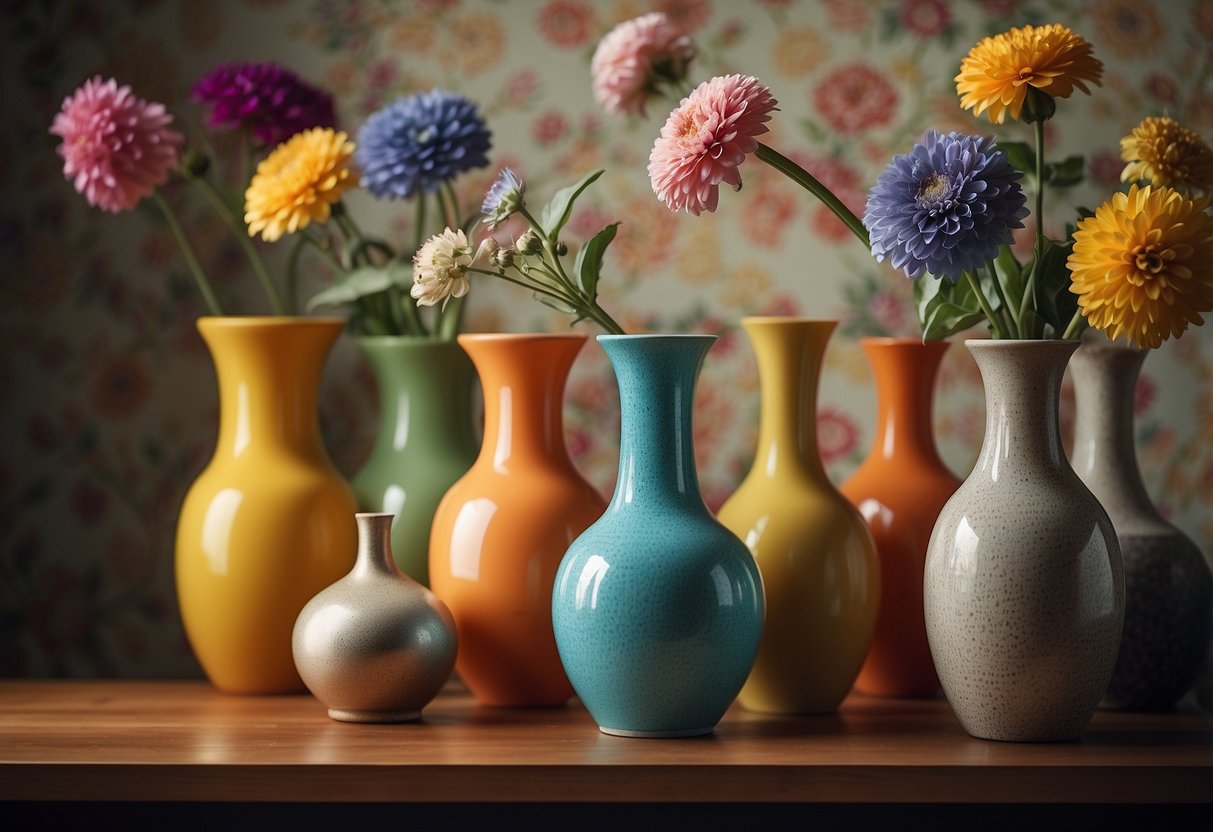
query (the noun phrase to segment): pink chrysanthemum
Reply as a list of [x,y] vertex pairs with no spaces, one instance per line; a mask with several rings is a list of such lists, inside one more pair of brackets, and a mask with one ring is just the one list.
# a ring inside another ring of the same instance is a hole
[[715,77],[699,85],[670,115],[652,149],[648,169],[654,193],[673,211],[686,210],[698,215],[704,210],[711,212],[717,208],[719,183],[725,182],[738,191],[742,184],[738,167],[759,145],[754,137],[769,131],[765,124],[778,104],[769,89],[752,76],[731,75]]
[[64,174],[91,205],[113,213],[129,210],[163,183],[178,160],[183,136],[169,128],[172,118],[163,105],[138,99],[128,86],[119,86],[114,79],[104,80],[97,76],[89,80],[64,102],[61,111],[56,114],[50,132],[64,139],[56,150],[64,159]]
[[653,12],[620,23],[604,36],[595,50],[591,64],[592,84],[594,95],[603,108],[612,114],[644,116],[646,100],[660,92],[661,85],[679,84],[685,79],[688,66],[696,52],[688,36],[672,24],[665,13]]

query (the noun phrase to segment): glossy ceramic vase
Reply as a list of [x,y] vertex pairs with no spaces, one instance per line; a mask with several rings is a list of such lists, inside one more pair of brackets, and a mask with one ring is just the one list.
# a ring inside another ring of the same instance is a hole
[[1108,515],[1070,466],[1062,447],[1058,410],[1061,380],[1077,341],[971,340],[964,342],[978,364],[986,392],[985,438],[974,469],[942,510],[929,544],[924,581],[924,606],[929,644],[942,687],[964,729],[978,738],[1015,741],[1057,741],[1077,738],[1087,726],[1111,678],[1120,642],[1124,613],[1124,582],[1117,539]]
[[613,365],[619,387],[622,419],[619,471],[609,510],[573,543],[560,566],[552,604],[556,641],[565,669],[582,703],[604,733],[633,737],[680,737],[710,733],[734,700],[753,664],[763,626],[764,600],[759,570],[745,545],[710,514],[700,493],[693,449],[692,413],[697,376],[715,335],[599,335],[598,340]]
[[397,565],[408,575],[428,587],[429,536],[436,507],[450,486],[466,472],[480,449],[472,421],[473,366],[459,344],[430,338],[386,336],[358,338],[358,344],[370,364],[378,386],[381,413],[377,439],[369,457],[350,482],[362,511],[393,514],[392,548]]
[[1213,577],[1201,551],[1190,538],[1162,517],[1149,497],[1139,471],[1134,440],[1134,391],[1147,351],[1112,342],[1098,331],[1090,331],[1070,363],[1076,398],[1077,418],[1071,463],[1108,513],[1118,536],[1124,567],[1125,593],[1125,624],[1116,666],[1103,701],[1106,708],[1142,711],[1170,709],[1193,686],[1209,645],[1213,611]]
[[927,545],[940,511],[960,484],[938,455],[932,424],[933,399],[937,371],[949,346],[948,342],[924,342],[919,339],[863,338],[860,343],[873,371],[877,394],[877,418],[873,445],[865,460],[840,489],[859,509],[872,532],[880,562],[880,605],[871,645],[855,683],[857,692],[886,697],[932,697],[940,692],[927,638],[923,609],[923,579]]
[[200,319],[197,325],[213,357],[219,388],[219,435],[213,457],[188,490],[181,509],[176,534],[175,562],[177,598],[188,640],[205,673],[216,687],[232,693],[285,693],[305,691],[292,657],[291,636],[297,616],[309,599],[350,570],[357,549],[354,495],[329,459],[321,439],[317,411],[317,393],[326,359],[345,323],[338,319],[275,317],[217,317]]
[[586,337],[570,334],[468,334],[457,338],[479,371],[485,402],[485,435],[480,454],[468,472],[449,489],[435,513],[430,549],[431,588],[448,604],[458,625],[460,648],[455,671],[480,703],[493,706],[534,707],[562,705],[574,694],[556,650],[552,624],[552,589],[559,564],[572,541],[605,511],[605,500],[575,469],[565,445],[562,413],[566,379]]
[[816,403],[822,359],[837,322],[775,317],[749,317],[741,322],[756,352],[761,388],[761,419],[756,457],[748,475],[718,513],[719,520],[747,544],[759,567],[766,593],[766,624],[754,666],[737,699],[745,709],[776,714],[813,714],[834,712],[849,692],[866,654],[876,622],[879,600],[879,566],[872,537],[858,510],[837,489],[826,475],[817,446]]
[[396,723],[420,720],[422,709],[433,700],[451,675],[457,651],[456,625],[450,611],[436,595],[398,569],[391,550],[393,515],[381,513],[356,514],[359,536],[357,556],[352,571],[313,597],[303,608],[294,626],[292,643],[294,662],[309,691],[328,708],[328,715],[339,722]]

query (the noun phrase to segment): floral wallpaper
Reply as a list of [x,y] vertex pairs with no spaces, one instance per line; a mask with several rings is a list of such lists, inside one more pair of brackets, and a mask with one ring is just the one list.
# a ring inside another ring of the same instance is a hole
[[[111,216],[89,208],[63,179],[48,127],[63,98],[92,74],[112,75],[146,98],[165,102],[190,136],[207,136],[188,89],[212,65],[229,60],[277,60],[334,93],[342,126],[353,132],[372,111],[400,95],[440,86],[478,100],[493,133],[492,166],[459,181],[460,199],[474,206],[497,168],[509,164],[542,195],[599,166],[608,171],[572,219],[573,236],[586,237],[614,218],[624,222],[607,256],[603,302],[629,330],[701,331],[720,335],[703,372],[695,417],[703,491],[714,508],[728,496],[750,464],[757,432],[757,382],[752,352],[736,323],[743,314],[799,314],[840,320],[826,360],[818,427],[828,472],[840,484],[866,454],[873,430],[875,395],[858,337],[917,332],[908,280],[860,252],[832,214],[756,161],[745,165],[742,191],[724,191],[716,214],[673,215],[653,196],[645,169],[649,150],[668,111],[662,102],[634,120],[603,113],[590,94],[589,60],[596,42],[615,23],[657,7],[689,32],[698,49],[692,79],[730,72],[758,75],[780,100],[769,143],[800,162],[861,213],[867,189],[892,154],[906,152],[927,126],[1029,139],[1023,124],[993,128],[959,109],[952,82],[961,58],[977,39],[1017,23],[1063,22],[1088,38],[1105,64],[1104,86],[1067,100],[1049,126],[1050,155],[1085,154],[1088,182],[1051,198],[1048,222],[1060,228],[1080,205],[1093,206],[1119,184],[1118,138],[1146,114],[1170,114],[1213,138],[1213,0],[981,0],[744,0],[414,0],[125,0],[109,3],[15,0],[6,4],[0,78],[8,123],[0,135],[0,233],[6,262],[0,293],[0,676],[179,676],[199,674],[181,630],[173,588],[172,541],[179,501],[214,446],[217,412],[212,365],[193,323],[204,310],[171,235],[152,208]],[[1165,345],[1148,359],[1137,399],[1139,454],[1148,489],[1166,514],[1213,556],[1213,337],[1205,327]],[[605,492],[613,485],[618,429],[617,392],[606,358],[591,340],[575,367],[567,403],[569,445],[584,473]],[[327,448],[344,473],[356,471],[375,436],[379,400],[368,368],[347,336],[330,357],[320,407]],[[976,458],[984,424],[980,378],[963,345],[955,344],[939,378],[936,424],[944,459],[963,476]],[[213,213],[177,185],[164,192],[179,209],[227,307],[247,313],[265,312],[244,260]],[[554,329],[568,323],[508,285],[480,283],[469,298],[468,330]],[[364,225],[389,235],[409,234],[411,212],[358,191],[347,201]],[[331,277],[317,260],[304,278],[316,290]],[[280,268],[284,252],[267,245],[265,255]],[[1072,395],[1067,392],[1062,419],[1072,420]]]

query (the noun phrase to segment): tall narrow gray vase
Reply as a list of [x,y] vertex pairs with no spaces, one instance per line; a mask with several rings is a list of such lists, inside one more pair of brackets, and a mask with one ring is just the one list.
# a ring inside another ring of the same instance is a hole
[[929,644],[943,690],[965,730],[980,738],[1015,741],[1057,741],[1078,738],[1090,721],[1111,677],[1121,636],[1124,608],[1123,577],[1118,546],[1109,516],[1071,468],[1062,448],[1058,409],[1061,379],[1078,341],[1009,341],[969,340],[964,343],[976,359],[986,391],[985,439],[975,468],[941,511],[929,544],[924,579],[924,610]]
[[1139,373],[1148,352],[1110,341],[1099,332],[1089,332],[1071,364],[1078,412],[1072,460],[1075,469],[1109,514],[1119,538],[1125,573],[1125,628],[1116,667],[1102,705],[1107,708],[1140,711],[1164,710],[1174,706],[1194,682],[1210,641],[1210,630],[1213,625],[1213,575],[1195,542],[1160,515],[1148,494],[1140,474],[1134,442],[1134,395]]

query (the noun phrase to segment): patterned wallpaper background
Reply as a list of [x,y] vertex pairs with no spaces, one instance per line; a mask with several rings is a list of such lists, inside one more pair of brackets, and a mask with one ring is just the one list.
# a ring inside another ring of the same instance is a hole
[[[207,138],[189,86],[219,61],[276,59],[335,94],[343,127],[354,133],[369,113],[400,95],[437,86],[477,99],[494,135],[493,166],[458,183],[465,206],[476,204],[498,166],[510,164],[543,196],[591,169],[608,169],[571,224],[574,234],[589,235],[614,218],[624,222],[606,261],[605,303],[629,329],[718,332],[702,378],[696,412],[697,448],[705,494],[714,507],[726,498],[751,462],[759,406],[753,356],[736,320],[743,314],[797,314],[840,319],[823,380],[819,427],[827,469],[840,483],[866,454],[873,430],[875,393],[857,339],[862,335],[916,334],[908,280],[872,262],[825,209],[756,161],[743,166],[744,190],[723,192],[715,215],[672,215],[652,196],[645,169],[649,150],[669,110],[659,102],[644,119],[626,120],[602,113],[590,94],[589,58],[598,39],[616,22],[659,7],[688,30],[699,48],[692,80],[732,71],[758,75],[780,100],[769,143],[804,164],[860,213],[867,189],[891,154],[905,152],[926,128],[990,131],[958,107],[952,82],[962,56],[978,38],[1023,23],[1063,22],[1087,37],[1106,66],[1103,87],[1065,102],[1049,126],[1050,156],[1087,155],[1089,182],[1052,198],[1048,224],[1060,227],[1078,204],[1092,206],[1118,185],[1118,138],[1144,115],[1168,113],[1213,138],[1213,1],[1111,0],[805,0],[509,0],[125,0],[103,3],[9,0],[3,20],[0,237],[5,263],[0,295],[0,675],[198,675],[180,627],[173,588],[172,541],[179,501],[214,446],[217,410],[212,363],[193,325],[202,307],[170,233],[150,207],[115,217],[92,209],[64,182],[48,127],[63,98],[92,73],[115,76],[143,97],[166,102],[191,139]],[[1147,361],[1137,403],[1140,460],[1149,489],[1168,516],[1213,554],[1213,337],[1208,326],[1162,348]],[[618,425],[616,384],[601,350],[591,341],[575,367],[568,398],[568,441],[584,473],[606,492],[613,484]],[[369,450],[379,411],[373,378],[348,336],[330,358],[320,406],[330,454],[344,472],[354,472]],[[980,378],[962,344],[950,349],[938,387],[936,425],[946,461],[963,476],[976,458],[984,424]],[[177,185],[164,191],[181,211],[229,310],[264,312],[253,276],[208,206]],[[474,284],[467,330],[561,329],[568,324],[513,287]],[[408,240],[411,211],[357,192],[347,202],[364,226]],[[315,290],[331,277],[316,260],[304,280]],[[1027,140],[1023,125],[996,129],[1000,136]],[[282,266],[284,250],[266,247],[271,262]]]

